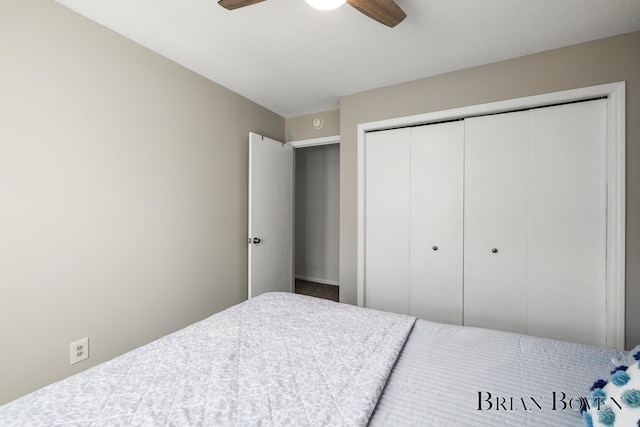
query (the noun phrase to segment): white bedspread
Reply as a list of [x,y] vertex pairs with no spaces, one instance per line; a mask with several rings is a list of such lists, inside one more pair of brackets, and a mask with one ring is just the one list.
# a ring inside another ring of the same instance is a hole
[[579,344],[478,328],[456,326],[418,320],[390,376],[389,380],[370,422],[370,426],[509,426],[585,426],[579,411],[580,401],[575,398],[589,396],[589,387],[599,378],[608,379],[613,368],[612,357],[619,357],[621,352]]
[[295,294],[273,293],[254,298],[124,355],[0,407],[0,426],[100,426],[104,425],[183,426],[201,425],[205,426],[360,425],[366,424],[415,319],[411,317],[364,309]]

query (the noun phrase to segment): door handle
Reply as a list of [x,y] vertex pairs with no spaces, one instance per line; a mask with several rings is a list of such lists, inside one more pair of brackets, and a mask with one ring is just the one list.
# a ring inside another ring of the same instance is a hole
[[252,241],[253,244],[259,244],[261,241],[261,239],[256,237],[254,237]]

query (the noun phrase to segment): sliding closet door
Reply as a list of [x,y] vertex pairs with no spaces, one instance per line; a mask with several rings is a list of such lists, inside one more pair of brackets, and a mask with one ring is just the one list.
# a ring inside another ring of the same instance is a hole
[[527,332],[527,263],[528,157],[528,111],[465,119],[465,153],[464,272],[464,324],[469,325],[523,333]]
[[530,158],[531,170],[529,254],[529,334],[596,345],[605,346],[606,320],[606,181],[606,99],[530,110]]
[[401,129],[368,133],[366,143],[366,170],[365,209],[366,221],[365,244],[365,306],[371,308],[409,314],[409,273],[410,251],[409,243],[410,221],[410,129]]
[[422,126],[411,129],[411,209],[410,314],[425,319],[447,323],[462,324],[463,237],[464,125],[462,121]]

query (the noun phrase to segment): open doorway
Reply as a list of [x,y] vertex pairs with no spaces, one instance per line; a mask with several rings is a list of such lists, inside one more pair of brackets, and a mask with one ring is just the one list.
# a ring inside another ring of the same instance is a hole
[[339,184],[340,174],[339,169],[340,151],[339,138],[302,141],[291,144],[296,148],[294,153],[295,211],[294,233],[295,237],[294,258],[295,292],[335,301],[339,301]]

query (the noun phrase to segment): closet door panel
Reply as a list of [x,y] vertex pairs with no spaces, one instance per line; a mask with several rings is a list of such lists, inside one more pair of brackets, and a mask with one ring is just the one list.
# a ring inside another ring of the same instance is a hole
[[411,211],[410,314],[421,318],[440,322],[458,324],[462,322],[463,239],[464,123],[456,122],[428,125],[411,129]]
[[605,317],[606,247],[606,100],[598,100],[532,110],[530,114],[530,172],[531,176],[529,250],[529,334],[596,345],[605,346],[606,321]]
[[365,306],[372,308],[406,314],[409,314],[409,276],[410,248],[409,244],[410,222],[410,129],[398,129],[369,133],[366,137],[366,166],[365,211],[366,218],[365,233]]
[[528,197],[527,193],[528,175],[528,111],[465,119],[465,202],[464,225],[465,232],[464,251],[464,324],[522,333],[527,333],[527,285],[527,223]]

